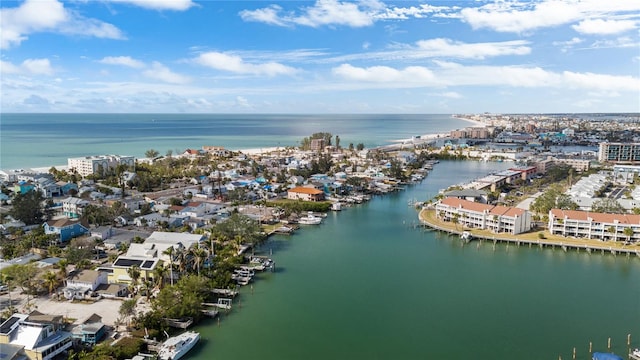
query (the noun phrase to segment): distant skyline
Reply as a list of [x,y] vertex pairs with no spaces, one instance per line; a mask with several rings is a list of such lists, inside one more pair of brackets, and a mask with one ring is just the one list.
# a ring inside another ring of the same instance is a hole
[[1,112],[196,113],[535,113],[640,112],[640,0],[443,1],[342,1],[330,0],[304,1],[86,0],[3,0],[0,4],[0,30]]

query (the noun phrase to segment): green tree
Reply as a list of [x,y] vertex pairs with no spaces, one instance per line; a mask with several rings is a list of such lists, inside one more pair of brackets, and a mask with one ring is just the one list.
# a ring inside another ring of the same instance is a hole
[[39,191],[32,190],[25,193],[16,195],[12,201],[12,208],[9,213],[14,218],[23,222],[27,225],[41,224],[44,218],[43,197]]
[[44,273],[42,277],[45,285],[47,286],[50,295],[51,295],[57,286],[59,281],[58,277],[55,273],[51,271],[46,271],[48,272]]
[[153,149],[147,149],[149,150],[145,151],[145,157],[148,158],[157,158],[155,157],[159,156],[159,152],[157,150]]
[[135,314],[136,302],[137,301],[134,297],[133,299],[128,299],[123,301],[119,309],[119,314],[123,319],[128,320]]
[[625,212],[625,210],[619,203],[616,199],[607,198],[603,198],[596,201],[592,204],[592,211],[602,213],[613,213],[620,214]]

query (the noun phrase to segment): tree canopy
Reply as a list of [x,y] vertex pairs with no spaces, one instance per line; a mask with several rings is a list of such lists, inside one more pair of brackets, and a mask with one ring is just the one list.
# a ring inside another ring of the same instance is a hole
[[41,224],[44,218],[43,201],[44,199],[42,195],[39,191],[32,190],[25,193],[18,194],[12,201],[13,206],[9,214],[14,218],[23,222],[27,225]]

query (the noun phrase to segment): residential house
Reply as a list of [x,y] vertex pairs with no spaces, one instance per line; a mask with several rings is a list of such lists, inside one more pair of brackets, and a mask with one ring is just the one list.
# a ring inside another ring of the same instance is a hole
[[62,199],[62,204],[63,212],[65,216],[71,219],[75,219],[80,217],[83,213],[83,209],[91,203],[88,201],[80,198],[74,197],[69,197],[63,200]]
[[517,234],[529,231],[531,228],[531,214],[526,210],[513,207],[496,206],[492,205],[478,203],[453,197],[449,197],[442,200],[436,204],[436,216],[441,219],[447,221],[456,221],[464,226],[482,229],[487,229],[497,233],[503,232],[504,233]]
[[287,198],[292,200],[315,201],[324,201],[324,192],[315,188],[305,187],[298,186],[292,189],[289,189],[287,193]]
[[60,242],[66,242],[73,238],[86,234],[89,230],[89,225],[78,220],[62,219],[57,220],[50,220],[43,224],[45,230],[45,234],[57,234]]
[[79,340],[83,344],[93,346],[99,341],[106,335],[107,329],[106,325],[102,322],[102,318],[96,314],[92,314],[72,330],[72,334],[73,338]]
[[67,285],[63,291],[64,297],[67,299],[83,299],[87,293],[95,291],[99,285],[108,283],[108,274],[105,272],[90,270],[82,270],[73,273],[68,276],[66,281]]
[[16,313],[0,325],[0,348],[7,344],[17,347],[21,347],[29,360],[50,360],[67,351],[72,345],[72,333],[61,330],[64,328],[63,316],[59,315],[46,315],[34,310],[29,314],[24,314]]

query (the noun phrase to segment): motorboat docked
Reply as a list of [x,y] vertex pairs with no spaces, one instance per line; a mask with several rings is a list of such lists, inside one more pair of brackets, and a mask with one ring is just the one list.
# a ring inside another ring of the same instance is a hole
[[193,331],[188,331],[186,332],[168,339],[163,343],[158,354],[158,359],[163,360],[177,360],[183,357],[200,339],[200,334]]
[[635,360],[640,360],[640,349],[636,348],[629,354],[630,359]]
[[473,237],[470,232],[464,230],[460,236],[462,240],[467,242],[471,240],[472,240]]
[[300,224],[309,225],[317,225],[321,223],[322,222],[322,218],[317,216],[312,213],[314,212],[308,212],[308,214],[298,219],[298,223]]

